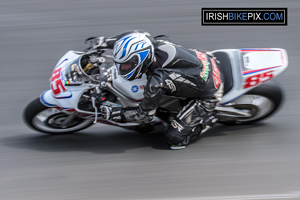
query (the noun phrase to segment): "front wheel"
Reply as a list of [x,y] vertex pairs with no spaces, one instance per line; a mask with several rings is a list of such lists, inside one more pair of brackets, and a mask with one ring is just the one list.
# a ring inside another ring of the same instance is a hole
[[37,131],[45,133],[54,135],[71,133],[79,131],[89,127],[89,126],[93,125],[93,121],[83,119],[78,117],[74,115],[69,115],[57,109],[47,107],[41,103],[39,98],[37,98],[27,105],[28,106],[24,109],[23,116],[24,122],[31,128]]
[[237,117],[233,115],[230,117],[225,117],[221,118],[219,122],[228,125],[246,124],[250,124],[264,119],[271,116],[274,112],[278,110],[283,100],[283,93],[281,89],[277,83],[273,81],[269,81],[251,90],[237,99],[230,103],[228,106],[244,113],[244,117]]

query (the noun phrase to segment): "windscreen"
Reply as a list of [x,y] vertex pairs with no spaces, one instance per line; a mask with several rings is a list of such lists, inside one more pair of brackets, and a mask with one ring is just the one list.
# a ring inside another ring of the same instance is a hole
[[88,71],[87,70],[86,68],[91,68],[91,66],[87,66],[87,65],[82,69],[81,65],[81,61],[82,57],[79,57],[68,65],[64,70],[63,74],[64,74],[65,81],[65,85],[79,85],[85,83],[91,83],[96,81],[91,74],[90,77],[84,70]]

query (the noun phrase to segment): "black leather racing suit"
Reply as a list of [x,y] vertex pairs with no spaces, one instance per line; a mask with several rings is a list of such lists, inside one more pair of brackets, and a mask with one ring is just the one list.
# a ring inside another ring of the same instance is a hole
[[[166,133],[166,142],[170,145],[185,145],[189,143],[190,139],[199,134],[206,125],[210,125],[215,118],[213,110],[223,94],[223,85],[221,75],[215,60],[212,55],[207,53],[189,49],[183,47],[163,40],[155,40],[149,36],[155,47],[154,51],[155,55],[153,64],[148,69],[146,73],[148,81],[144,89],[144,98],[138,107],[131,107],[123,108],[121,114],[123,121],[138,122],[142,122],[147,123],[151,121],[163,95],[186,98],[191,99],[180,111],[175,119],[171,123]],[[123,36],[133,32],[128,32],[106,39],[107,47],[112,48],[115,41]]]

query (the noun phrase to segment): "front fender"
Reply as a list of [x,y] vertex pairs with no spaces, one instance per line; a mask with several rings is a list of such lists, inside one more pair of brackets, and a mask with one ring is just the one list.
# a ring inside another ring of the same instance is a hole
[[40,100],[42,104],[48,107],[58,107],[58,105],[56,103],[55,99],[51,94],[51,90],[46,90],[48,91],[44,91],[40,96]]

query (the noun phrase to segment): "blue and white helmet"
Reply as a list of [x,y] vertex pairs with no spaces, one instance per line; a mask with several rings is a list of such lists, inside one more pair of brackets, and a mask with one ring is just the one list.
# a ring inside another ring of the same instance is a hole
[[126,35],[118,40],[115,44],[113,50],[113,58],[119,73],[124,79],[129,80],[133,80],[142,76],[142,75],[147,69],[153,61],[154,55],[154,47],[152,43],[145,33],[133,33]]

